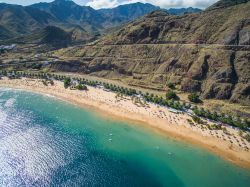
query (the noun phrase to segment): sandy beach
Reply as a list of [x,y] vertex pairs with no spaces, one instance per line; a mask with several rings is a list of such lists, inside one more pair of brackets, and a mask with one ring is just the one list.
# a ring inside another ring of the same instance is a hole
[[[54,85],[45,86],[41,80],[24,78],[11,80],[3,77],[0,81],[0,87],[20,89],[44,94],[48,94],[82,107],[90,107],[106,117],[109,117],[120,120],[131,120],[136,124],[148,127],[157,132],[171,137],[203,147],[227,160],[228,160],[242,167],[250,168],[250,143],[245,140],[240,136],[239,131],[226,126],[227,134],[221,130],[211,130],[201,125],[196,124],[194,126],[187,121],[193,119],[185,113],[181,114],[172,113],[168,108],[149,103],[145,104],[131,97],[119,96],[115,93],[109,92],[102,89],[92,87],[88,87],[88,91],[82,91],[71,89],[65,89],[62,82],[54,81]],[[211,124],[213,122],[207,122]]]

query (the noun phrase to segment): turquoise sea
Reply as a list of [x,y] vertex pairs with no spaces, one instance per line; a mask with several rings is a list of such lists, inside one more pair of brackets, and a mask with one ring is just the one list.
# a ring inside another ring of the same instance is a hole
[[250,171],[236,166],[201,148],[164,137],[140,126],[105,118],[90,109],[83,109],[48,96],[22,91],[0,88],[0,186],[71,186],[110,186],[115,187],[124,186],[128,187],[133,186],[159,186],[180,187],[184,186],[191,187],[242,187],[250,186]]

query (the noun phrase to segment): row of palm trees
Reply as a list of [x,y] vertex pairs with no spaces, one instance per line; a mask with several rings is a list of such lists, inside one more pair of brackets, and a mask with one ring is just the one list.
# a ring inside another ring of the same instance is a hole
[[45,73],[34,73],[18,71],[0,71],[0,75],[6,76],[11,75],[12,79],[14,77],[18,78],[19,77],[23,77],[43,79],[53,79],[63,81],[65,88],[70,86],[72,80],[78,81],[79,85],[81,85],[86,89],[85,85],[91,86],[93,87],[102,86],[106,89],[123,95],[132,96],[138,96],[144,99],[145,101],[160,105],[169,107],[177,110],[184,111],[191,109],[197,117],[201,117],[230,125],[230,126],[237,127],[243,130],[250,130],[250,121],[246,119],[242,120],[243,119],[233,117],[229,115],[221,114],[193,106],[189,103],[186,103],[178,101],[178,96],[176,95],[172,97],[173,94],[169,93],[166,94],[165,98],[154,94],[144,93],[135,89],[127,88],[122,86],[118,86],[114,84],[107,83],[99,81],[95,81],[77,77],[72,78],[67,76],[55,74]]
[[178,101],[173,98],[171,98],[169,99],[166,95],[166,98],[163,98],[161,95],[160,97],[157,95],[147,93],[143,95],[143,97],[147,102],[151,102],[162,106],[166,106],[172,108],[182,111],[186,110],[190,108],[191,108],[191,104],[182,103]]
[[229,125],[235,127],[237,127],[244,130],[248,130],[250,127],[250,121],[246,119],[242,119],[238,117],[234,117],[230,115],[226,114],[228,115],[222,113],[220,114],[216,112],[210,112],[209,110],[205,110],[204,108],[199,109],[196,107],[194,107],[193,110],[194,114],[197,116],[212,120],[221,122]]
[[106,83],[101,84],[105,87],[104,88],[112,91],[118,93],[129,96],[132,96],[137,94],[137,91],[135,89],[127,88],[120,86],[119,86],[112,84]]

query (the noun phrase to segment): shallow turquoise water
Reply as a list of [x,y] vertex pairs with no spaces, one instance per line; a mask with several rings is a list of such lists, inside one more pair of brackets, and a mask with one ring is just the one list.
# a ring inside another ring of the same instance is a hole
[[200,148],[159,136],[148,129],[138,126],[103,118],[91,111],[77,107],[49,97],[27,92],[0,88],[0,186],[153,186],[224,187],[233,187],[250,186],[250,171],[238,167]]

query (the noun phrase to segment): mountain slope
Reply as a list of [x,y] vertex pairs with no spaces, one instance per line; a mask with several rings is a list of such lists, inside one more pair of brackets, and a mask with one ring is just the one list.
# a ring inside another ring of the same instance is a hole
[[189,7],[190,8],[171,8],[167,10],[169,13],[169,14],[176,15],[182,15],[188,13],[197,13],[202,11],[201,9]]
[[39,3],[30,6],[39,9],[48,13],[52,15],[59,20],[65,22],[78,25],[80,26],[89,32],[94,32],[101,31],[108,28],[117,26],[122,23],[133,20],[149,13],[160,8],[149,4],[137,3],[122,5],[112,9],[104,9],[96,10],[90,7],[82,6],[78,5],[70,0],[56,0],[50,3]]
[[250,0],[220,0],[211,6],[207,8],[207,10],[211,10],[216,9],[228,7],[244,3],[246,3]]
[[[41,48],[53,49],[57,49],[69,46],[74,40],[72,32],[67,32],[63,30],[60,28],[53,26],[47,26],[47,27],[35,31],[30,34],[21,37],[17,37],[12,39],[6,40],[6,43],[28,44],[39,44],[37,45],[42,47]],[[30,49],[31,52],[34,49]]]
[[50,23],[53,23],[57,20],[45,12],[35,9],[31,7],[24,7],[17,5],[10,5],[1,3],[0,6],[0,25],[14,34],[25,34],[30,33],[30,32],[40,28]]
[[87,30],[91,32],[96,31],[103,28],[101,24],[105,21],[103,16],[91,7],[87,7],[78,5],[72,1],[68,0],[56,0],[50,3],[40,3],[31,5],[31,7],[38,9],[39,9],[48,13],[56,18],[62,22],[67,23],[73,24],[80,25]]
[[122,5],[121,5],[112,9],[102,9],[96,10],[102,14],[112,23],[118,24],[123,23],[129,21],[135,20],[135,19],[145,15],[151,12],[156,10],[160,10],[160,7],[155,6],[147,3],[143,4],[144,3],[137,3]]
[[14,33],[10,33],[12,32],[10,31],[4,27],[5,26],[0,25],[0,40],[4,40],[9,38],[14,35],[12,34]]
[[200,43],[208,44],[207,43],[246,45],[249,44],[249,37],[247,37],[249,29],[250,3],[249,3],[228,7],[221,10],[216,10],[207,11],[197,14],[191,14],[180,16],[159,16],[155,17],[147,16],[133,22],[117,32],[102,39],[103,43],[143,43]]
[[[79,60],[79,64],[71,63],[72,70],[67,62],[67,69],[63,69],[65,63],[55,64],[53,68],[60,71],[77,71],[101,77],[118,79],[129,84],[139,86],[163,90],[167,88],[167,83],[174,83],[181,91],[188,92],[198,92],[204,98],[228,99],[233,102],[237,102],[250,105],[250,44],[248,35],[250,23],[250,2],[233,6],[207,11],[197,14],[189,14],[181,16],[172,16],[163,11],[156,11],[127,25],[116,32],[102,38],[94,44],[80,47],[75,47],[57,52],[58,57],[66,59],[69,57]],[[203,45],[195,45],[200,42]]]
[[70,0],[56,0],[49,3],[39,3],[24,7],[23,6],[0,3],[0,31],[2,34],[0,37],[1,40],[9,39],[15,37],[19,37],[23,35],[28,35],[37,30],[40,30],[50,25],[58,27],[65,30],[65,31],[74,33],[74,38],[83,41],[88,40],[95,37],[106,30],[111,28],[114,28],[125,22],[133,20],[150,12],[160,8],[149,4],[136,3],[117,7],[113,9],[100,10],[96,10],[90,7],[82,6],[78,5]]
[[[155,6],[147,3],[146,4],[140,3],[135,3],[119,6],[112,9],[104,9],[96,10],[90,7],[82,6],[78,5],[70,0],[56,0],[49,3],[39,3],[24,7],[23,6],[0,3],[0,31],[2,34],[0,40],[4,40],[30,34],[37,30],[40,30],[50,25],[58,27],[68,32],[73,32],[75,40],[82,41],[86,41],[91,40],[102,34],[109,32],[112,30],[117,30],[121,25],[156,10],[160,10],[160,7]],[[181,9],[179,10],[173,10],[178,12],[178,14],[187,9]]]
[[51,26],[47,26],[47,27],[29,36],[25,37],[25,39],[31,41],[29,42],[38,43],[45,43],[52,44],[56,43],[61,44],[66,44],[71,42],[71,34],[66,32],[63,30],[57,27]]

